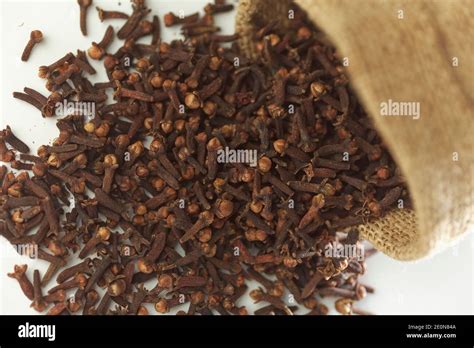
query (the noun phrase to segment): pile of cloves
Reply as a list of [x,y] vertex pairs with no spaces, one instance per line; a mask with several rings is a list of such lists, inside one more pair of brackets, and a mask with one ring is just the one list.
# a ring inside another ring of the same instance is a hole
[[[92,105],[93,113],[68,112],[57,120],[59,135],[51,146],[40,146],[36,156],[28,154],[29,149],[8,127],[0,133],[0,158],[18,172],[14,173],[1,166],[0,232],[12,245],[33,245],[36,257],[50,264],[43,276],[35,269],[32,283],[26,275],[27,266],[17,266],[9,276],[16,279],[35,310],[52,314],[148,314],[152,306],[160,314],[179,306],[178,314],[248,314],[248,309],[239,302],[249,290],[252,300],[266,304],[254,314],[292,314],[301,307],[309,309],[308,314],[328,314],[328,308],[319,300],[327,295],[336,297],[335,309],[344,314],[366,314],[352,304],[374,290],[358,281],[365,270],[364,259],[374,251],[362,248],[356,226],[410,204],[403,178],[373,126],[348,85],[347,78],[333,48],[327,45],[302,11],[295,7],[290,29],[282,32],[277,22],[270,22],[255,33],[255,48],[261,52],[258,62],[242,56],[236,43],[237,35],[219,35],[213,15],[234,9],[221,0],[206,6],[203,16],[198,13],[183,17],[170,13],[163,16],[165,26],[181,25],[184,39],[166,43],[160,40],[160,19],[156,14],[150,22],[145,1],[134,0],[132,15],[97,8],[100,21],[121,20],[126,21],[116,35],[109,25],[103,39],[85,52],[69,53],[50,65],[40,67],[39,76],[45,79],[49,97],[29,88],[13,96],[34,105],[44,117],[59,116],[58,108],[67,103]],[[257,153],[256,165],[218,160],[223,151],[243,150]],[[87,77],[97,72],[87,59],[102,60],[109,81],[92,84]],[[87,34],[85,21],[92,1],[80,1],[82,33]],[[115,36],[125,43],[115,54],[107,49]],[[340,248],[353,251],[350,256],[329,253]],[[248,290],[247,279],[257,281],[261,287]]]

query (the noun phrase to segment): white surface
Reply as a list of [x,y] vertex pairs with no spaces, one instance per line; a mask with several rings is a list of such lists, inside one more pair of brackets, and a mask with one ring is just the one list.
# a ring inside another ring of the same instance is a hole
[[[86,51],[92,41],[99,41],[110,22],[117,30],[124,21],[119,20],[100,23],[95,8],[91,8],[88,23],[89,34],[87,38],[80,35],[78,7],[76,0],[62,1],[12,1],[0,0],[1,33],[0,60],[0,127],[10,124],[20,138],[26,141],[33,151],[40,145],[49,143],[57,133],[54,119],[43,119],[35,108],[12,98],[12,91],[22,91],[25,85],[46,93],[43,80],[37,78],[37,70],[40,65],[48,64],[61,57],[68,51],[76,52],[77,47]],[[472,234],[455,246],[427,260],[411,263],[397,262],[379,253],[368,260],[368,273],[364,277],[364,282],[376,287],[376,293],[367,297],[359,306],[378,314],[474,314],[473,293],[473,256],[474,239]],[[29,306],[30,302],[22,294],[17,283],[6,276],[6,272],[11,272],[14,264],[28,263],[30,277],[34,268],[39,268],[43,274],[48,264],[40,260],[31,260],[17,256],[5,240],[0,239],[0,314],[37,314]],[[147,5],[162,17],[166,12],[183,10],[187,14],[200,10],[210,0],[167,0],[153,1],[149,0]],[[35,29],[40,29],[46,39],[34,49],[29,61],[25,63],[19,59],[30,32]],[[111,1],[95,0],[93,5],[108,9],[117,9],[130,14],[129,0]],[[233,14],[225,14],[216,16],[216,21],[225,34],[233,33]],[[162,27],[162,37],[167,41],[177,37],[177,31]],[[92,77],[92,82],[105,81],[101,64],[95,64],[99,74]],[[119,47],[120,43],[116,40],[111,49],[112,53]],[[247,298],[248,303],[241,303],[251,307],[251,301]]]

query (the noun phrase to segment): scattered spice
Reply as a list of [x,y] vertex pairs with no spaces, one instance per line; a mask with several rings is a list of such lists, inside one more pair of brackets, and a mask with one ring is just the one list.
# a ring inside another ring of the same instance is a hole
[[31,32],[29,41],[28,42],[22,54],[21,59],[21,60],[26,62],[29,58],[31,53],[34,46],[43,40],[43,35],[41,31],[39,30],[35,30]]
[[[59,101],[92,103],[97,111],[86,118],[81,113],[67,113],[57,120],[59,135],[51,146],[40,146],[37,156],[27,155],[30,149],[7,128],[0,133],[0,159],[22,171],[16,174],[1,166],[0,234],[12,243],[31,241],[38,249],[38,257],[51,263],[42,280],[35,270],[33,285],[26,276],[26,266],[17,266],[9,276],[16,279],[36,310],[55,316],[62,313],[147,315],[153,306],[159,314],[188,303],[188,309],[179,314],[248,314],[248,310],[238,302],[247,290],[246,280],[255,280],[262,286],[249,292],[253,301],[265,303],[255,314],[294,314],[301,305],[312,315],[326,315],[329,309],[319,302],[322,296],[339,297],[334,306],[341,314],[368,314],[352,305],[374,290],[358,281],[365,271],[364,252],[356,226],[383,215],[390,209],[410,206],[409,198],[400,172],[354,95],[333,48],[321,41],[304,13],[297,9],[289,31],[282,32],[275,21],[257,31],[254,42],[262,57],[254,63],[241,56],[234,41],[239,35],[218,36],[213,15],[234,9],[221,0],[206,6],[203,18],[198,13],[182,17],[169,13],[163,18],[166,26],[181,24],[185,40],[161,42],[158,16],[148,22],[145,1],[134,0],[132,15],[98,9],[100,19],[125,19],[116,36],[126,42],[116,53],[107,51],[115,32],[109,26],[103,40],[88,51],[90,58],[102,60],[109,80],[93,85],[86,77],[93,72],[84,53],[70,54],[39,70],[51,95],[47,97],[29,89],[13,95],[33,105],[48,117],[56,115]],[[81,9],[81,32],[86,35],[85,11],[93,1],[78,1]],[[56,276],[56,284],[43,297],[42,290]],[[136,43],[136,39],[150,36],[151,44]],[[23,153],[24,164],[15,160],[16,151]],[[104,90],[113,92],[113,103],[108,102]],[[231,42],[230,47],[221,47],[219,42]],[[106,289],[102,297],[96,289]]]

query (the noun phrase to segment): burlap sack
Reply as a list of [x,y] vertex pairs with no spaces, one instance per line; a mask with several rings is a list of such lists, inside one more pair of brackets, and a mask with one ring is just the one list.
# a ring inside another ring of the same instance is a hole
[[[474,229],[474,176],[473,53],[473,1],[425,0],[363,0],[296,0],[297,4],[308,12],[310,19],[327,34],[342,56],[350,58],[348,70],[352,84],[407,179],[415,210],[397,209],[377,221],[360,227],[362,237],[367,239],[379,250],[396,259],[403,260],[414,260],[434,253],[470,230]],[[251,36],[257,27],[271,19],[279,18],[284,26],[288,18],[289,0],[240,0],[235,31],[241,34],[240,46],[250,56],[254,56]],[[417,120],[405,117],[388,117],[380,115],[380,104],[389,100],[398,101],[413,101],[421,104],[421,117]]]

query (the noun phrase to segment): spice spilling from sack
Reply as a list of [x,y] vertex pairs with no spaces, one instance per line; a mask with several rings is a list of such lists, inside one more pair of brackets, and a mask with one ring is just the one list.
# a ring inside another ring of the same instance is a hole
[[[51,94],[47,97],[28,88],[14,96],[39,108],[43,117],[61,116],[56,123],[60,133],[52,146],[40,146],[36,156],[27,154],[30,149],[7,128],[0,133],[0,157],[20,173],[12,173],[4,166],[0,169],[1,191],[0,234],[15,245],[28,245],[30,254],[50,263],[43,277],[35,270],[33,284],[26,275],[27,266],[17,266],[9,276],[16,279],[36,310],[54,314],[147,314],[152,307],[161,314],[178,308],[178,314],[248,314],[248,309],[239,303],[246,295],[263,304],[254,314],[290,314],[297,313],[328,314],[328,309],[321,301],[322,296],[336,297],[335,309],[342,314],[367,314],[353,304],[374,290],[358,281],[365,270],[365,257],[374,252],[363,247],[358,237],[357,226],[384,215],[388,210],[410,205],[406,187],[397,167],[351,89],[334,49],[320,40],[320,35],[298,8],[289,30],[283,31],[275,21],[255,32],[255,44],[261,53],[260,61],[251,61],[240,55],[235,42],[237,35],[220,35],[214,23],[214,14],[234,9],[221,0],[206,6],[204,15],[194,14],[182,18],[169,12],[164,17],[165,26],[180,25],[185,39],[166,43],[160,40],[160,18],[146,19],[150,11],[143,1],[133,1],[132,15],[98,9],[100,20],[118,18],[126,21],[116,35],[110,25],[100,43],[93,43],[88,52],[89,58],[102,60],[109,80],[93,84],[86,77],[95,72],[84,52],[69,53],[51,65],[39,68]],[[106,51],[115,36],[126,41],[116,53]],[[262,287],[248,290],[247,280],[257,281]],[[151,38],[151,44],[137,43],[142,36]],[[81,28],[85,28],[85,20],[81,14]]]

